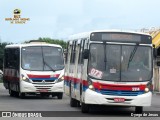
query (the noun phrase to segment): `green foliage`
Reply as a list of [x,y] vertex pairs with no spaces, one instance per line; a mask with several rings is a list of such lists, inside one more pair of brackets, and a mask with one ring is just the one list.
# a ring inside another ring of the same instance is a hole
[[46,38],[41,38],[41,36],[38,40],[52,44],[56,44],[61,45],[65,50],[67,43],[65,41],[56,39]]
[[[61,45],[65,50],[66,48],[67,42],[66,42],[62,40],[57,39],[45,38],[40,38],[42,37],[38,38],[38,40],[44,42],[52,44],[56,44]],[[29,41],[25,41],[25,43],[29,43]]]
[[3,67],[3,61],[4,53],[4,49],[6,45],[12,44],[13,43],[2,42],[4,43],[0,43],[0,68],[2,71]]

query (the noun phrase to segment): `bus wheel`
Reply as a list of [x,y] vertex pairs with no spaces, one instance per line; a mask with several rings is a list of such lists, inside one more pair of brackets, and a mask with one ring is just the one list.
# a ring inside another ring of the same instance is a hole
[[88,104],[82,103],[81,105],[81,109],[82,113],[88,113],[89,111],[89,105]]
[[40,96],[43,97],[47,97],[47,94],[45,93],[40,93]]
[[50,97],[50,95],[46,93],[40,93],[41,97]]
[[15,95],[13,90],[9,89],[9,93],[12,98],[14,95]]
[[19,92],[15,92],[15,96],[18,97],[19,97]]
[[21,99],[25,98],[25,93],[23,93],[19,92],[19,96]]
[[77,107],[81,107],[80,102],[81,101],[77,101]]
[[143,107],[141,106],[136,106],[135,109],[135,113],[142,113],[143,111]]
[[78,102],[76,102],[78,101],[72,98],[70,98],[70,106],[73,107],[77,107]]
[[62,99],[63,97],[63,93],[58,93],[57,97],[58,99]]

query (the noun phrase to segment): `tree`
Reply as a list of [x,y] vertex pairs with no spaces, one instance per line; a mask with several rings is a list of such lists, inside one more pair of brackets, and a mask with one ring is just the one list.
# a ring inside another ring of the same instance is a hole
[[[57,39],[45,38],[40,38],[42,37],[38,38],[38,40],[44,42],[52,44],[57,44],[62,46],[62,48],[66,49],[67,42],[66,42],[62,40]],[[29,41],[25,41],[25,43],[29,43]]]
[[3,62],[4,54],[4,50],[6,45],[12,44],[13,43],[2,42],[4,43],[0,43],[0,68],[2,71],[3,67]]

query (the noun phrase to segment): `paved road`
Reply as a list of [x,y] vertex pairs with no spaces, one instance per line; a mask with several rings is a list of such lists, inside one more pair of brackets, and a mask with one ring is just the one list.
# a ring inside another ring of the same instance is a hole
[[[103,107],[96,108],[96,111],[91,111],[91,113],[87,114],[82,114],[80,108],[71,108],[69,104],[69,97],[64,95],[63,99],[62,100],[58,100],[55,96],[55,98],[42,98],[39,96],[29,96],[24,99],[22,99],[14,97],[10,97],[8,93],[8,90],[5,89],[1,83],[0,84],[0,111],[64,111],[62,112],[54,112],[51,114],[56,114],[62,116],[66,116],[67,114],[71,114],[70,112],[64,112],[67,111],[71,111],[78,116],[82,116],[87,117],[91,116],[98,117],[96,116],[108,117],[113,116],[120,117],[118,116],[122,117],[130,115],[130,112],[134,112],[134,108],[101,108]],[[152,106],[150,107],[144,107],[144,111],[160,111],[160,95],[153,95]],[[115,114],[106,112],[109,111],[115,111]],[[73,112],[74,111],[76,111],[78,112]],[[120,114],[121,113],[123,114]]]

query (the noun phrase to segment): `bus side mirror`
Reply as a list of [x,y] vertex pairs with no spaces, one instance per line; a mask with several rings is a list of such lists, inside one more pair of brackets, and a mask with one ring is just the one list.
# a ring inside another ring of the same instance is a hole
[[156,48],[153,48],[153,52],[156,63],[157,66],[160,66],[160,47]]
[[67,50],[65,49],[63,49],[63,53],[66,53]]
[[153,55],[154,59],[156,59],[157,53],[157,49],[155,48],[153,48]]
[[86,49],[83,51],[83,59],[88,59],[89,57],[89,51],[90,50]]
[[160,66],[160,62],[157,62],[157,66]]

